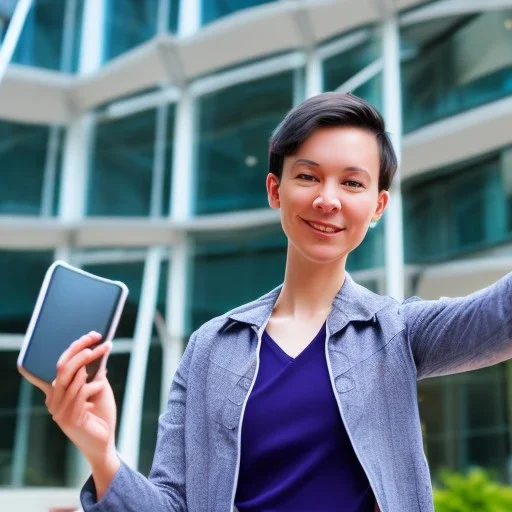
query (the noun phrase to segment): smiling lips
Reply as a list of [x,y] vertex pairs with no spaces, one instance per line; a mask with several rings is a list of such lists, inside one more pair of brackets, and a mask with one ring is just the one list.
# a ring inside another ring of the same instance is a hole
[[343,229],[331,224],[311,221],[308,221],[303,219],[309,226],[316,230],[324,233],[333,234],[340,232]]

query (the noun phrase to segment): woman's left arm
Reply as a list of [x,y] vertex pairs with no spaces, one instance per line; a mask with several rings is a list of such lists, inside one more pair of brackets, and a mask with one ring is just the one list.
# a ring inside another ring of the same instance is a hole
[[415,298],[405,301],[400,308],[405,321],[410,345],[417,369],[417,379],[472,370],[496,364],[512,357],[512,273],[509,273],[492,285],[465,297],[455,298],[443,298],[433,301],[427,301]]

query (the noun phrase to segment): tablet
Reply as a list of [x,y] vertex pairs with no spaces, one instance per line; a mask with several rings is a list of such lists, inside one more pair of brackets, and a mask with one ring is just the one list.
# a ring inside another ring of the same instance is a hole
[[[56,378],[56,365],[61,355],[73,342],[91,331],[96,331],[102,335],[101,343],[113,339],[128,292],[126,285],[121,282],[103,278],[74,267],[62,261],[55,261],[47,271],[18,357],[18,364],[31,374],[49,383]],[[107,361],[96,361],[87,367],[88,381],[92,380],[100,368]]]

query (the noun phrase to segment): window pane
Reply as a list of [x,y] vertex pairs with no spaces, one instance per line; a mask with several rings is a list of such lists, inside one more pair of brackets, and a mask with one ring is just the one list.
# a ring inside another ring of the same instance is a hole
[[470,15],[445,18],[417,24],[402,30],[401,42],[404,49],[411,53],[411,58],[402,64],[403,91],[403,104],[408,109],[404,114],[404,131],[408,132],[424,125],[459,112],[508,95],[512,93],[512,70],[511,33],[504,21],[512,16],[512,9],[498,11],[490,11],[477,15]]
[[158,0],[108,0],[106,12],[106,29],[105,46],[104,50],[105,60],[109,60],[152,38],[156,34],[157,26]]
[[381,114],[383,107],[383,96],[382,73],[380,73],[367,81],[363,84],[352,91],[353,94],[363,99],[369,103],[377,109]]
[[151,188],[155,139],[156,111],[150,110],[119,119],[112,120],[99,123],[96,128],[88,194],[88,206],[87,210],[89,215],[140,216],[147,216],[150,210]]
[[193,262],[192,281],[188,303],[192,332],[204,322],[237,306],[253,300],[272,289],[283,281],[286,255],[286,239],[280,228],[270,230],[253,230],[252,238],[231,233],[225,241],[220,240],[214,241],[197,240]]
[[[34,0],[33,5],[28,14],[12,59],[13,63],[66,71],[76,71],[77,67],[81,27],[81,21],[83,6],[81,1],[71,0]],[[67,31],[70,35],[70,41],[63,46],[64,26],[69,9],[68,19],[70,24]]]
[[404,213],[405,255],[407,262],[429,262],[442,261],[456,256],[510,240],[512,233],[509,217],[511,199],[510,166],[512,162],[506,155],[508,150],[472,162],[463,163],[405,183],[403,187]]
[[0,187],[0,214],[16,214],[39,215],[41,210],[41,201],[48,137],[48,127],[21,124],[2,121],[0,125],[0,166],[2,170],[2,187]]
[[274,0],[202,0],[202,23],[205,24],[214,20],[232,13],[239,10],[264,4],[269,3]]
[[323,91],[334,91],[357,73],[382,56],[380,40],[373,34],[370,39],[348,50],[328,58],[323,61]]
[[464,471],[475,465],[494,470],[501,479],[507,476],[507,461],[511,453],[509,438],[508,414],[506,395],[507,390],[506,367],[509,362],[476,371],[424,381],[419,385],[419,404],[426,448],[431,470],[435,476],[441,468]]
[[[0,353],[0,372],[2,376],[2,386],[0,386],[0,486],[10,485],[12,480],[12,467],[14,455],[14,447],[16,432],[17,407],[19,396],[21,377],[16,368],[18,352],[4,352]],[[4,299],[2,305],[8,304]]]
[[45,274],[54,259],[54,251],[36,252],[0,251],[0,281],[2,285],[0,289],[0,332],[4,333],[25,334]]
[[367,233],[361,245],[351,252],[348,257],[347,264],[347,270],[352,271],[379,267],[384,265],[384,219],[380,220],[375,228],[370,228]]
[[197,165],[196,214],[264,207],[268,205],[265,186],[265,179],[268,167],[267,160],[269,138],[273,130],[292,106],[293,98],[293,72],[286,72],[281,74],[231,87],[202,97],[198,99],[199,117],[199,128]]

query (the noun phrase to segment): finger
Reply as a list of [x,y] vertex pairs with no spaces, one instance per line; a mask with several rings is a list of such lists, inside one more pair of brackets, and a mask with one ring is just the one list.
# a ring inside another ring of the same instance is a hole
[[60,357],[57,363],[57,368],[66,364],[77,354],[86,348],[91,346],[97,343],[101,340],[102,336],[98,332],[92,331],[77,340],[72,343],[63,353]]
[[75,400],[77,395],[86,382],[87,374],[85,368],[81,367],[77,373],[64,394],[57,396],[57,399],[52,400],[48,408],[54,420],[58,422],[65,414],[70,404]]
[[47,397],[52,390],[52,386],[48,383],[37,377],[36,377],[25,370],[22,366],[18,365],[17,367],[20,374],[32,384],[40,389],[44,392]]
[[57,377],[53,383],[54,391],[52,406],[52,408],[61,401],[63,396],[74,377],[79,370],[87,365],[104,356],[109,351],[109,345],[107,342],[106,344],[102,344],[91,350],[90,348],[83,349],[80,353],[76,354],[66,365],[59,368],[57,372]]
[[70,413],[69,420],[71,424],[78,427],[82,426],[88,412],[90,412],[94,405],[87,400],[105,388],[107,381],[94,381],[83,386],[78,393],[74,403],[70,404]]

